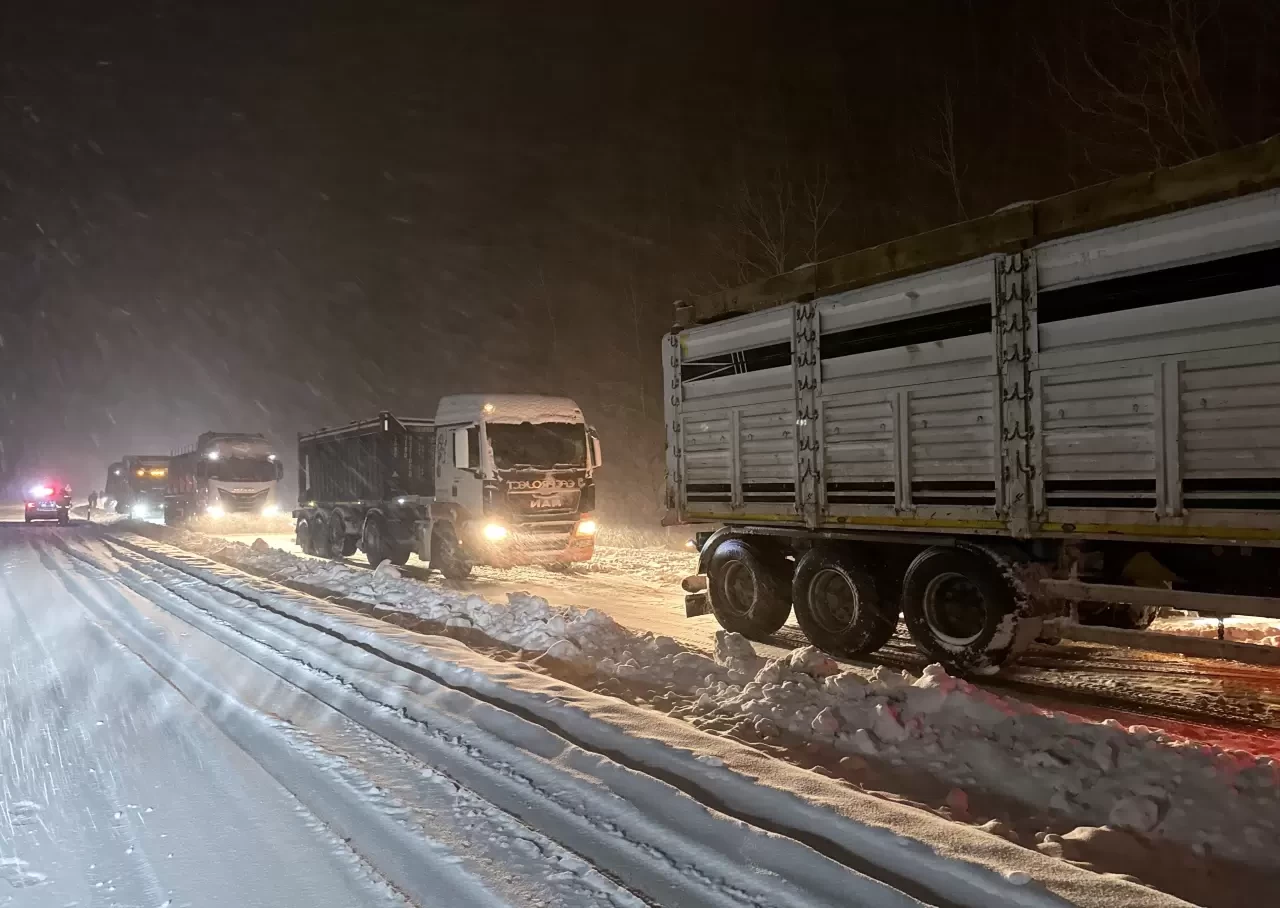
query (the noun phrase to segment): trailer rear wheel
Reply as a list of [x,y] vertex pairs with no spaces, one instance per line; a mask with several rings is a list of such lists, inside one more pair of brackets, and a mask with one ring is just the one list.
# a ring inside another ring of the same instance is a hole
[[894,633],[898,617],[896,605],[888,606],[881,602],[874,578],[861,565],[855,553],[816,546],[800,558],[793,581],[792,596],[797,621],[808,638],[818,647],[838,655],[859,655],[873,652],[883,646]]
[[1020,629],[1019,602],[1012,585],[991,560],[978,553],[961,549],[929,548],[917,557],[907,570],[903,585],[902,604],[906,624],[914,641],[926,654],[954,674],[992,674],[1028,641]]
[[743,540],[729,539],[720,544],[711,556],[708,573],[708,586],[712,611],[720,625],[727,630],[740,633],[749,638],[760,639],[769,637],[784,625],[792,609],[785,571]]

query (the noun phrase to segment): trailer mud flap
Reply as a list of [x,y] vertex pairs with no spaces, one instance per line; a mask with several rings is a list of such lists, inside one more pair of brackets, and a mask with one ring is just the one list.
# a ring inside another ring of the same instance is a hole
[[685,612],[686,618],[691,618],[711,614],[711,610],[708,593],[702,590],[702,592],[690,593],[686,594],[684,598],[685,604]]

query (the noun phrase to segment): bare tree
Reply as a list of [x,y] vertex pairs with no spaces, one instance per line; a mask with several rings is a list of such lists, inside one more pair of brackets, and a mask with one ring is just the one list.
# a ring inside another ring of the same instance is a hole
[[793,166],[772,167],[763,179],[755,180],[743,176],[734,184],[728,203],[722,207],[722,227],[713,237],[720,256],[729,264],[731,283],[744,283],[759,277],[779,274],[821,259],[827,250],[826,240],[831,221],[840,209],[840,200],[832,185],[829,168],[820,164],[798,174]]
[[1204,36],[1219,14],[1219,0],[1157,0],[1144,4],[1144,14],[1129,12],[1136,5],[1112,0],[1113,24],[1122,34],[1112,59],[1100,60],[1082,36],[1076,57],[1055,64],[1041,48],[1038,54],[1051,85],[1079,114],[1136,137],[1154,166],[1165,166],[1224,149],[1236,141],[1205,74]]
[[947,179],[955,201],[957,214],[961,220],[967,220],[968,216],[962,193],[962,180],[967,170],[967,165],[961,164],[956,148],[956,129],[954,105],[948,82],[944,82],[944,93],[937,120],[937,132],[921,154],[917,156],[920,161],[939,173]]

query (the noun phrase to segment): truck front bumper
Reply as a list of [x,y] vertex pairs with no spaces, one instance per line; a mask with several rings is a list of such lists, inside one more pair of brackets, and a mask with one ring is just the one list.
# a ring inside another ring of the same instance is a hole
[[563,564],[590,561],[594,553],[594,537],[572,536],[562,545],[547,548],[545,540],[537,537],[524,538],[519,534],[515,534],[498,543],[481,541],[467,547],[477,556],[477,563],[499,568],[534,565]]

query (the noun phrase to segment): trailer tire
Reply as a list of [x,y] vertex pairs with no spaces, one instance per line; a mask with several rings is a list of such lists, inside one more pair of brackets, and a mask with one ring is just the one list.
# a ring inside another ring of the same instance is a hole
[[988,675],[994,673],[1028,641],[1019,626],[1023,606],[1012,585],[992,560],[981,553],[959,548],[933,547],[919,554],[907,569],[902,592],[902,608],[907,627],[918,648],[954,675]]
[[718,546],[709,559],[708,586],[712,611],[721,627],[752,639],[766,639],[784,625],[791,612],[789,589],[783,570],[752,546],[740,539],[727,539]]
[[312,530],[308,518],[304,516],[297,519],[295,530],[295,543],[304,554],[311,555],[315,554],[312,543],[311,534]]
[[803,555],[796,566],[792,589],[792,600],[797,621],[807,638],[819,648],[837,655],[863,655],[879,649],[892,637],[898,621],[896,602],[891,606],[881,602],[874,577],[862,566],[856,552],[816,546]]
[[451,525],[437,525],[432,532],[430,559],[430,567],[440,573],[445,579],[456,582],[465,581],[471,574],[473,566],[465,557],[455,531]]

